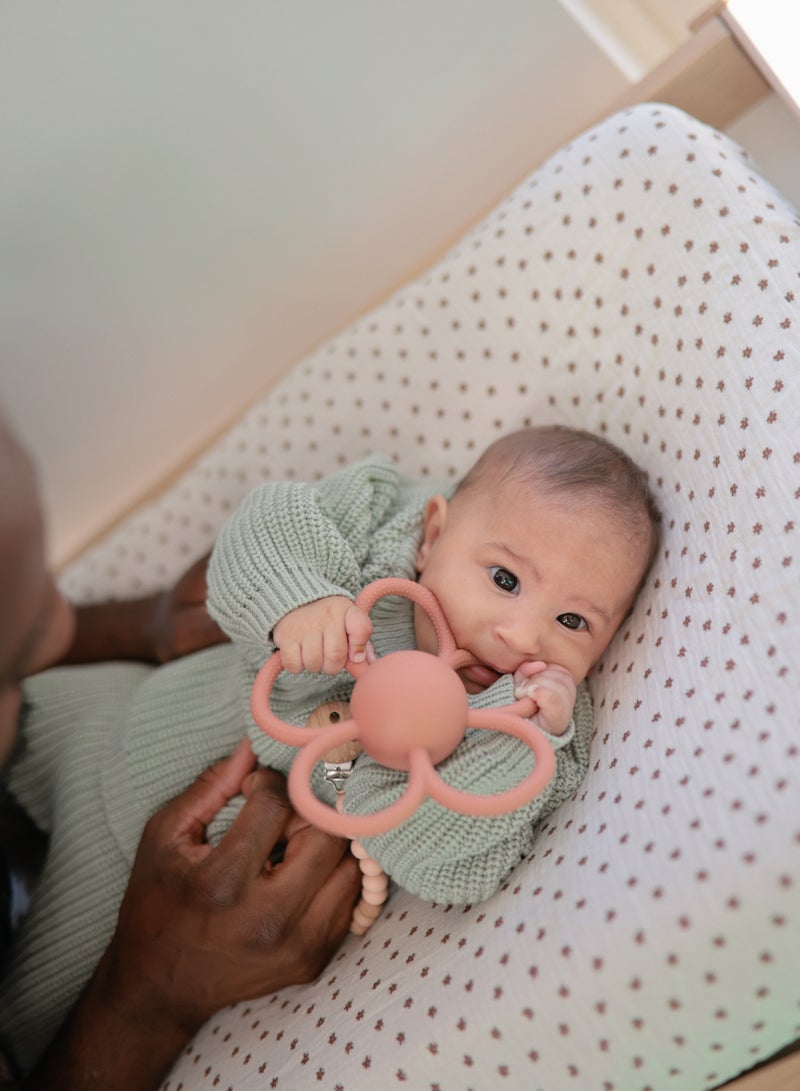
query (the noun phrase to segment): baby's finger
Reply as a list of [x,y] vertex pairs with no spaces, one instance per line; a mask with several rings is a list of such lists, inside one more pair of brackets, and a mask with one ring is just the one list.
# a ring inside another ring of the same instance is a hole
[[321,667],[322,671],[327,674],[335,674],[342,670],[346,662],[348,649],[347,635],[338,620],[326,628],[323,635],[323,661]]
[[542,711],[552,711],[558,707],[563,703],[563,696],[557,688],[544,685],[536,685],[532,687],[536,692],[536,700]]
[[350,661],[357,663],[362,662],[366,659],[367,644],[371,635],[372,627],[371,619],[367,613],[358,607],[352,606],[345,615],[345,628],[348,640],[348,654]]
[[282,668],[290,673],[296,674],[301,672],[303,668],[301,640],[303,630],[296,625],[294,618],[291,613],[282,617],[274,627],[272,635],[276,648],[280,651]]
[[281,656],[281,662],[283,669],[292,674],[299,674],[303,669],[302,649],[298,641],[292,640],[286,640],[278,646]]
[[537,715],[537,721],[541,727],[555,735],[561,735],[568,728],[574,703],[563,688],[540,685],[537,690],[536,698],[539,708]]
[[326,656],[324,633],[311,630],[304,635],[302,643],[302,668],[313,673],[323,670]]
[[547,663],[540,661],[526,661],[521,664],[516,673],[524,677],[530,677],[547,669]]
[[542,687],[528,680],[525,680],[514,687],[514,695],[516,699],[528,698],[534,701],[538,706],[538,701],[535,695]]

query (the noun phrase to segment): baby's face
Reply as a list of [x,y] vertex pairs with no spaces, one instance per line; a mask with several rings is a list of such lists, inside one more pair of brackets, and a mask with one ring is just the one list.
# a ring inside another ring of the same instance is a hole
[[[602,655],[631,605],[646,564],[646,543],[628,540],[617,522],[583,502],[573,504],[562,496],[532,493],[530,485],[509,482],[492,491],[481,487],[458,495],[448,504],[441,496],[432,499],[427,509],[425,533],[418,557],[419,582],[436,594],[459,647],[470,651],[481,663],[458,671],[468,693],[478,693],[492,684],[502,674],[515,672],[525,661],[542,661],[564,667],[578,684]],[[415,619],[418,647],[435,653],[438,641],[428,617],[417,608]]]

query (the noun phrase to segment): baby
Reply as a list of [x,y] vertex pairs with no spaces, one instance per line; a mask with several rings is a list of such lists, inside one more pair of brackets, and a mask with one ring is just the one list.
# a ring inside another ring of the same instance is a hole
[[[492,819],[452,814],[430,800],[401,827],[363,842],[370,853],[402,887],[437,901],[464,902],[488,897],[532,847],[536,825],[578,787],[586,772],[592,729],[591,701],[584,681],[630,609],[655,552],[658,517],[643,474],[621,451],[596,436],[566,428],[544,427],[512,433],[491,445],[451,495],[401,477],[388,459],[370,458],[316,486],[285,483],[257,488],[222,531],[209,566],[209,607],[236,644],[251,649],[254,666],[278,646],[285,669],[273,690],[272,707],[281,718],[301,722],[323,701],[346,700],[353,679],[341,673],[347,662],[412,646],[436,653],[436,634],[425,612],[398,598],[380,600],[370,617],[352,603],[360,588],[387,574],[416,578],[436,595],[458,645],[479,660],[459,673],[473,707],[495,707],[527,694],[537,704],[533,722],[549,735],[557,755],[557,772],[547,789],[524,809]],[[472,731],[439,770],[445,780],[468,792],[489,793],[513,787],[532,767],[526,745],[511,737]],[[370,814],[397,800],[406,778],[361,755],[346,788],[345,810]],[[282,744],[252,735],[261,762],[286,769],[293,755]],[[316,780],[314,789],[323,797],[327,790]]]
[[[275,715],[302,726],[326,702],[347,700],[354,685],[345,661],[407,648],[437,649],[430,621],[405,598],[380,599],[368,617],[352,605],[361,588],[381,577],[417,579],[436,595],[459,645],[479,661],[459,672],[472,708],[511,704],[516,693],[529,693],[538,708],[532,718],[548,735],[556,754],[556,772],[543,793],[520,809],[490,819],[453,813],[429,799],[400,827],[363,841],[365,849],[397,883],[421,897],[456,904],[488,898],[533,847],[538,823],[578,789],[589,765],[593,710],[585,679],[631,607],[657,546],[657,517],[643,475],[624,454],[600,438],[561,428],[536,428],[510,435],[491,446],[455,490],[402,476],[389,459],[373,456],[314,485],[286,482],[258,486],[222,528],[208,567],[208,608],[232,640],[160,666],[125,661],[53,669],[26,680],[21,732],[24,743],[7,772],[8,790],[42,829],[54,831],[29,912],[15,937],[14,956],[0,988],[0,1029],[30,1057],[49,1039],[107,945],[145,821],[214,761],[231,753],[246,732],[261,763],[288,772],[297,751],[266,736],[249,716],[249,697],[257,671],[279,644],[285,665],[271,693]],[[531,771],[533,759],[527,744],[497,731],[469,730],[453,754],[437,767],[441,777],[461,790],[485,795],[514,786]],[[345,809],[359,815],[384,809],[404,793],[407,777],[361,754],[346,785]],[[208,830],[209,841],[222,837],[241,809],[241,797],[224,807]],[[320,768],[313,777],[314,791],[333,805],[337,795]]]

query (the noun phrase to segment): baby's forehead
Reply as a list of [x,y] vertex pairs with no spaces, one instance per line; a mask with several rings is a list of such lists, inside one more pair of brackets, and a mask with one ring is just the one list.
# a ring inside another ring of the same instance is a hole
[[625,552],[630,563],[635,565],[648,559],[651,551],[651,530],[646,510],[616,499],[607,491],[595,486],[573,487],[552,483],[529,472],[485,473],[464,491],[463,497],[457,492],[466,513],[477,519],[483,531],[498,534],[505,528],[513,528],[521,515],[535,520],[538,512],[563,516],[563,531],[577,537],[584,535],[614,542],[615,547]]
[[535,512],[537,503],[546,503],[549,508],[560,509],[566,512],[584,510],[601,513],[605,506],[601,490],[590,486],[572,487],[551,481],[531,468],[507,467],[502,464],[488,467],[464,492],[465,500],[478,506],[490,502],[496,504],[501,510]]

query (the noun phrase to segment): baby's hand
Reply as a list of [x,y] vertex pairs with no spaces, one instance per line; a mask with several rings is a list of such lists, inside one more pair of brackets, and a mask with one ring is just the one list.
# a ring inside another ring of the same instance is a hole
[[537,707],[531,719],[536,725],[551,734],[557,736],[563,734],[568,728],[572,717],[577,691],[575,683],[568,671],[557,665],[549,665],[539,662],[529,662],[523,664],[513,675],[515,698],[530,697]]
[[274,640],[281,653],[282,666],[291,673],[299,673],[304,670],[336,674],[346,666],[347,661],[363,662],[368,653],[368,642],[373,627],[369,615],[345,596],[330,596],[305,605],[289,612],[278,622],[273,631]]

